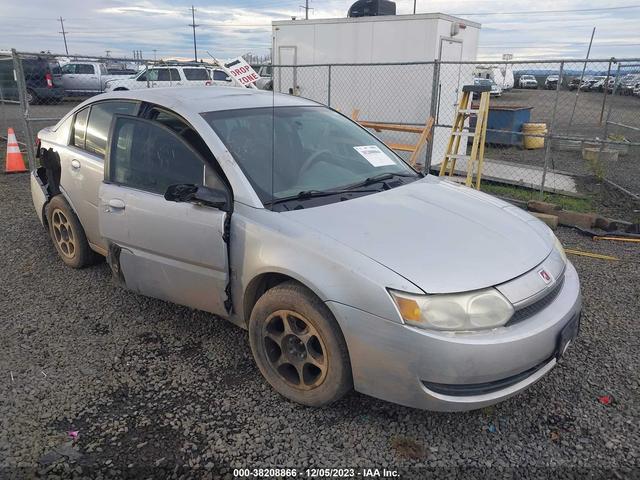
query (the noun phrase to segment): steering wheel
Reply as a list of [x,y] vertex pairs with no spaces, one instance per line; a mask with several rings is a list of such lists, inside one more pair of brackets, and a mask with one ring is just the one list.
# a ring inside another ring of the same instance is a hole
[[298,178],[302,177],[303,174],[310,168],[313,163],[320,155],[328,153],[328,154],[332,153],[327,149],[322,149],[324,150],[319,150],[311,154],[304,162],[300,168],[298,175]]

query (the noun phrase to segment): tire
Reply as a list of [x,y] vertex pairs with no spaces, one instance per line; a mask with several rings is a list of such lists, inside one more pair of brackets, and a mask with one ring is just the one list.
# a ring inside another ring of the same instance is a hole
[[83,228],[78,218],[62,195],[56,195],[51,200],[47,206],[46,213],[50,236],[55,247],[59,255],[65,264],[73,268],[81,268],[93,264],[98,259],[98,255],[92,251],[89,245]]
[[337,322],[325,304],[307,288],[293,281],[289,281],[276,286],[266,292],[257,302],[252,311],[249,324],[249,338],[254,358],[263,376],[276,391],[288,399],[307,406],[319,407],[334,403],[352,389],[352,373],[346,343]]
[[27,89],[26,94],[26,99],[28,104],[31,105],[35,105],[39,103],[39,99],[38,97],[32,89]]

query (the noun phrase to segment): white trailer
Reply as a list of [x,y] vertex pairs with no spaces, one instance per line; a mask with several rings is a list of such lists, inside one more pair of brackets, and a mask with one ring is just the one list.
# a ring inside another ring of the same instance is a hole
[[[476,61],[480,24],[441,13],[428,14],[280,21],[273,21],[273,62],[277,65],[287,65],[291,67],[275,67],[273,73],[273,87],[275,91],[303,96],[329,105],[348,115],[354,110],[359,110],[361,119],[390,123],[425,124],[430,113],[433,82],[433,65],[409,65],[414,62],[432,62],[437,59],[446,62]],[[474,65],[443,63],[441,67],[437,89],[437,123],[451,125],[462,85],[473,83]],[[450,129],[438,126],[435,131],[432,165],[440,163],[445,151]],[[411,143],[406,134],[381,133],[381,139],[392,142]],[[375,65],[382,63],[404,63],[408,65]],[[315,67],[303,67],[303,65],[319,65]],[[371,64],[366,66],[358,66],[353,64]]]

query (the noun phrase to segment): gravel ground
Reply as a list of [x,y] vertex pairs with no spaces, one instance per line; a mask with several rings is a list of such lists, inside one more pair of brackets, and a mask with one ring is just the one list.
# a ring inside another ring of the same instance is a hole
[[[36,475],[85,476],[94,478],[191,477],[232,478],[233,468],[284,467],[344,467],[393,469],[404,478],[424,478],[428,471],[457,478],[490,478],[496,476],[531,478],[585,477],[598,478],[639,478],[640,474],[638,315],[638,246],[609,242],[593,242],[565,228],[557,232],[565,245],[620,257],[615,263],[583,257],[572,258],[580,274],[584,293],[584,312],[581,334],[560,365],[540,382],[516,398],[480,411],[452,414],[427,412],[409,409],[353,393],[329,408],[310,409],[286,401],[269,388],[254,365],[246,332],[210,315],[127,292],[115,286],[105,263],[79,271],[64,267],[33,211],[26,175],[0,176],[0,219],[4,247],[0,253],[1,275],[0,398],[0,478],[19,478]],[[597,397],[611,394],[612,404],[602,405]]]

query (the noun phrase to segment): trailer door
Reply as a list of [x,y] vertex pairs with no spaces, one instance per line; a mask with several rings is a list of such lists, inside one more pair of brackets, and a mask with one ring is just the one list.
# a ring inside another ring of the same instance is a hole
[[[439,81],[440,80],[438,111],[438,123],[445,123],[450,124],[453,120],[457,105],[459,94],[461,87],[461,63],[445,63],[441,65]],[[440,48],[440,60],[444,62],[460,62],[462,58],[462,44],[460,41],[442,38]]]
[[297,47],[293,46],[280,46],[278,49],[278,65],[287,65],[284,67],[276,68],[277,72],[273,72],[278,75],[278,91],[281,93],[286,93],[297,94],[298,92],[296,65],[297,65]]

